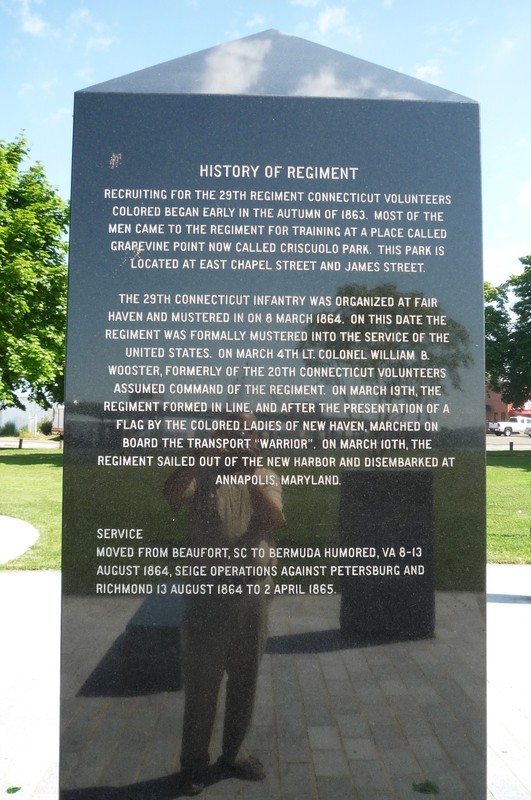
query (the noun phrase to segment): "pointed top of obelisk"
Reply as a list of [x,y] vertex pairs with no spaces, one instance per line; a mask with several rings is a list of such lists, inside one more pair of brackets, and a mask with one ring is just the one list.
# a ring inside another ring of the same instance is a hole
[[275,30],[268,30],[255,35],[229,42],[89,87],[84,92],[126,93],[261,95],[367,99],[408,100],[434,102],[475,102],[439,87],[301,38],[283,34]]

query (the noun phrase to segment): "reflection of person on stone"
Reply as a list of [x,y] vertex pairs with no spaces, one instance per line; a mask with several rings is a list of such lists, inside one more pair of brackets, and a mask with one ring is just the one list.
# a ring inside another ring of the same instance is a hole
[[198,794],[204,788],[210,756],[209,747],[223,673],[227,673],[226,702],[221,755],[217,763],[223,773],[248,780],[262,780],[265,776],[264,768],[257,758],[248,754],[244,742],[251,723],[259,666],[267,635],[267,615],[272,583],[270,576],[269,539],[271,529],[285,524],[279,479],[275,473],[257,464],[259,453],[252,430],[253,418],[252,414],[242,414],[232,419],[230,437],[235,438],[234,427],[242,438],[242,448],[211,451],[203,451],[201,460],[213,466],[195,466],[180,470],[170,476],[165,486],[165,495],[171,507],[177,509],[186,504],[189,508],[187,543],[199,553],[208,551],[206,583],[212,584],[210,591],[188,595],[185,618],[183,663],[185,699],[181,756],[182,788],[186,794]]

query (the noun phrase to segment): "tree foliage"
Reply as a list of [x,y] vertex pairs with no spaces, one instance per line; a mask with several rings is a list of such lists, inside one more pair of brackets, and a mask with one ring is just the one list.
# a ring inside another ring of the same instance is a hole
[[40,163],[23,170],[23,163],[29,154],[24,138],[9,143],[0,141],[0,286],[2,301],[0,305],[0,407],[15,406],[23,407],[19,397],[21,392],[44,407],[62,400],[64,379],[64,345],[66,314],[66,286],[67,278],[65,233],[68,225],[68,208],[48,182]]
[[487,385],[498,391],[503,391],[503,384],[507,376],[510,347],[510,324],[511,320],[508,308],[508,291],[506,285],[496,287],[487,282],[484,287],[485,307],[485,354],[486,374],[485,378]]
[[486,381],[490,386],[501,391],[504,401],[518,408],[531,398],[531,255],[519,258],[524,267],[523,272],[510,278],[507,282],[497,288],[485,283],[486,373]]
[[511,332],[511,361],[509,373],[511,400],[515,406],[520,406],[531,397],[531,254],[519,259],[525,268],[521,274],[512,277],[509,282],[515,300],[512,306],[514,317]]

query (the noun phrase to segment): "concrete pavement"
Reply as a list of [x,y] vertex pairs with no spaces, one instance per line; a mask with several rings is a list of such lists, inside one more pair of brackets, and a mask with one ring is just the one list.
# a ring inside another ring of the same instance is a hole
[[20,791],[13,795],[22,800],[57,800],[59,708],[60,588],[60,572],[16,572],[0,571],[0,640],[2,644],[0,694],[0,796],[5,796],[8,789],[20,787]]
[[[53,572],[6,572],[0,573],[0,601],[3,611],[0,632],[3,649],[0,690],[1,728],[0,797],[10,788],[21,788],[15,795],[20,800],[57,800],[60,574]],[[531,693],[528,686],[531,649],[531,567],[490,565],[488,569],[488,669],[489,757],[488,800],[529,800],[531,796]],[[378,728],[382,748],[400,759],[391,769],[401,769],[410,781],[398,741],[388,739],[396,734],[386,720],[374,718],[371,722],[372,738],[363,729],[353,730],[336,664],[324,654],[321,667],[338,688],[337,707],[345,709],[342,747],[338,747],[335,732],[318,700],[319,692],[314,692],[307,741],[313,776],[317,775],[321,797],[347,797],[344,779],[350,764],[355,763],[367,790],[351,797],[389,798],[406,796],[378,786],[379,775],[370,769],[374,764],[374,732]],[[396,682],[396,674],[386,674],[388,659],[383,648],[376,648],[360,661],[358,649],[350,666],[360,676],[366,667],[378,678],[378,688],[367,673],[365,685],[359,681],[361,702],[367,701],[376,715],[377,709],[373,701],[382,686],[399,709],[404,688]],[[304,788],[310,774],[294,762],[289,777],[295,797],[311,797]],[[278,679],[290,682],[289,671],[277,669],[279,657],[274,648],[265,658],[265,688],[276,670]],[[317,688],[321,678],[306,664],[306,691]],[[459,800],[469,795],[457,785],[453,794],[451,787],[442,797]],[[273,617],[274,635],[282,637],[281,617]],[[416,743],[419,748],[435,745],[422,734]],[[267,697],[262,697],[259,710],[267,713]],[[293,687],[286,684],[284,697],[289,697]],[[172,721],[163,715],[158,722],[166,725]],[[157,773],[157,764],[150,764],[154,779]],[[276,789],[270,784],[268,797],[273,797]],[[287,725],[293,712],[289,712],[283,724]],[[292,748],[302,744],[292,738]],[[91,697],[89,703],[94,707],[98,701]]]
[[30,449],[55,450],[62,450],[63,442],[58,439],[36,439],[30,438],[26,439],[17,437],[0,437],[0,449],[12,450],[13,449],[21,449],[26,450]]
[[487,569],[487,612],[488,720],[489,764],[488,795],[489,800],[528,800],[531,796],[531,698],[530,675],[531,653],[531,566],[501,565],[489,565]]
[[25,521],[2,515],[0,515],[0,564],[4,564],[13,559],[21,555],[35,543],[39,537],[39,532],[31,525]]

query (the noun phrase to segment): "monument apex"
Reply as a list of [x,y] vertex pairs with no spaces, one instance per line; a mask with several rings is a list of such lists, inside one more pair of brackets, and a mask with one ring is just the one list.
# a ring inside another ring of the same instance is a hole
[[427,102],[475,102],[434,85],[318,44],[274,30],[267,31],[225,43],[111,80],[89,87],[82,91],[97,92],[259,95],[389,100],[413,100]]

